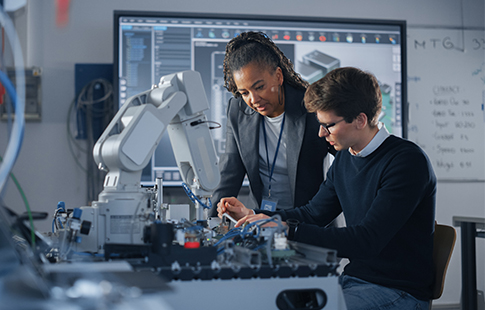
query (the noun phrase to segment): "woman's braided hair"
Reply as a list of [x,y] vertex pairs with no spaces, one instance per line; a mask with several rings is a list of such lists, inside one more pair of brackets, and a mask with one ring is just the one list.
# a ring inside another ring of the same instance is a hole
[[255,62],[262,67],[274,70],[279,66],[283,73],[284,81],[289,84],[299,89],[305,90],[309,85],[306,81],[302,79],[300,75],[294,71],[293,64],[267,35],[261,32],[243,32],[228,43],[226,47],[224,62],[224,74],[225,88],[231,92],[236,97],[241,96],[237,91],[237,87],[233,79],[233,73],[239,70],[250,63]]

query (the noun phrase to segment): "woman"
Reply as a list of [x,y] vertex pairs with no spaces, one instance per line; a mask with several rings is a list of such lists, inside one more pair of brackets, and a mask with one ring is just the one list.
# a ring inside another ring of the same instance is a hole
[[235,96],[229,100],[227,112],[227,132],[225,153],[221,155],[220,162],[221,181],[212,198],[213,206],[209,216],[217,216],[217,204],[221,198],[238,195],[245,176],[249,179],[250,194],[246,206],[250,208],[261,208],[272,211],[276,209],[289,209],[304,205],[315,195],[324,177],[324,159],[328,152],[329,146],[325,140],[318,137],[319,125],[314,114],[308,113],[303,104],[303,97],[308,84],[294,70],[292,64],[281,51],[264,33],[254,32],[245,32],[234,38],[227,44],[224,62],[224,71],[225,87]]

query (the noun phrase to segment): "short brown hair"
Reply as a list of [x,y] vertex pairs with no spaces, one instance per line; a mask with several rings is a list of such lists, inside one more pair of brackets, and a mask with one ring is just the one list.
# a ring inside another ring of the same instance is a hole
[[377,123],[382,106],[382,97],[378,81],[373,74],[361,70],[353,67],[345,67],[335,69],[319,80],[309,86],[304,96],[305,106],[309,112],[326,111],[333,111],[336,115],[344,118],[346,122],[350,123],[361,113],[366,113],[369,125],[374,127]]

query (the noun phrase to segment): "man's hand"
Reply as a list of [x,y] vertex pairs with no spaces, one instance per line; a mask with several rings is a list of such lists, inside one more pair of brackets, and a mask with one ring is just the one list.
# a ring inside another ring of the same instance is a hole
[[252,210],[245,207],[237,198],[233,197],[228,197],[226,198],[222,198],[218,204],[217,205],[218,217],[221,218],[224,213],[228,214],[236,220],[238,220],[246,216],[247,215],[253,214]]
[[[252,211],[251,214],[245,216],[239,219],[237,223],[236,222],[235,227],[239,227],[243,225],[245,222],[250,223],[261,220],[267,219],[271,218],[270,217],[264,214],[252,214]],[[277,224],[273,222],[268,222],[268,223],[263,226],[277,226]]]

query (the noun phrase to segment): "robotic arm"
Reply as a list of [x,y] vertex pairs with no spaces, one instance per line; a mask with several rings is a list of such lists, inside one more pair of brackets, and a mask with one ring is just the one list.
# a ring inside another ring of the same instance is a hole
[[199,73],[195,71],[186,71],[162,77],[158,85],[154,85],[152,89],[131,97],[120,109],[97,142],[93,150],[94,158],[100,169],[108,171],[104,184],[104,191],[112,192],[139,190],[142,169],[148,164],[164,132],[168,129],[173,151],[184,182],[190,185],[197,195],[206,196],[211,194],[219,182],[218,162],[213,143],[207,124],[207,120],[203,111],[209,108],[205,93]]
[[[83,237],[82,244],[78,245],[78,250],[97,252],[102,249],[105,243],[127,243],[134,244],[143,243],[143,224],[140,220],[151,206],[151,197],[146,189],[141,188],[140,183],[142,171],[151,159],[164,132],[168,130],[175,158],[184,182],[190,187],[194,195],[200,200],[208,200],[220,179],[217,156],[204,112],[209,107],[199,73],[195,71],[184,71],[162,77],[159,84],[151,89],[131,97],[121,108],[98,140],[93,150],[94,158],[99,168],[107,171],[104,183],[104,188],[97,201],[93,201],[92,206],[82,207],[82,219],[92,223],[89,235]],[[203,221],[204,215],[202,207],[196,201],[197,219]],[[158,197],[159,203],[163,197]]]

